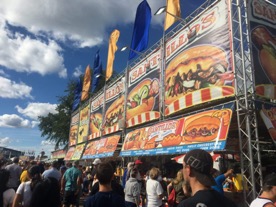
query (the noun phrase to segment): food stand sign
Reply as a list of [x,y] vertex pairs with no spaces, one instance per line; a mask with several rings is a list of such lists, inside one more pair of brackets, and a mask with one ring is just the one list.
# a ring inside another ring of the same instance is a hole
[[80,114],[80,118],[78,134],[78,143],[81,143],[87,141],[88,133],[89,117],[89,102],[87,102],[85,106],[81,109]]
[[124,141],[120,156],[138,156],[147,155],[170,154],[184,153],[192,149],[200,148],[208,151],[221,150],[225,148],[229,127],[231,121],[233,108],[234,108],[234,103],[230,103],[218,106],[211,110],[209,110],[185,117],[173,120],[163,122],[147,127],[134,130],[128,133]]
[[220,1],[204,12],[192,22],[190,26],[183,29],[166,42],[166,58],[165,81],[165,115],[170,115],[186,108],[214,100],[234,96],[234,76],[232,62],[232,51],[231,32],[231,27],[229,21],[229,11],[227,1]]
[[160,47],[154,51],[142,61],[133,67],[128,73],[128,88],[126,108],[126,126],[131,127],[148,122],[154,120],[159,119],[160,115],[159,109],[160,107],[160,97],[159,93],[160,89],[160,79],[161,57],[161,52]]
[[103,135],[104,135],[116,132],[120,130],[121,130],[121,128],[120,123],[124,122],[124,109],[125,97],[123,94],[125,86],[125,81],[122,80],[126,79],[124,77],[119,79],[116,82],[111,85],[106,89],[105,98],[105,106],[106,110],[104,118]]
[[79,160],[81,158],[85,145],[85,143],[84,143],[77,145],[71,158],[71,160]]
[[113,156],[114,152],[115,151],[119,141],[120,137],[119,135],[114,135],[106,138],[102,138],[98,140],[94,140],[87,144],[87,145],[83,154],[82,159],[92,159],[97,158],[108,157]]
[[88,140],[90,140],[101,136],[101,132],[103,119],[102,114],[103,110],[104,96],[103,92],[102,92],[91,101],[90,112],[89,132],[89,134]]
[[78,136],[79,120],[79,112],[72,115],[71,120],[70,128],[69,137],[69,147],[75,145],[76,145]]
[[256,107],[259,112],[261,117],[265,124],[266,128],[267,128],[270,135],[270,136],[275,144],[276,144],[276,104],[264,102],[256,101]]
[[276,99],[276,72],[275,68],[276,62],[276,27],[275,29],[276,19],[275,15],[276,13],[276,6],[269,3],[263,0],[250,0],[248,10],[249,18],[250,34],[252,42],[252,57],[254,68],[256,88],[256,94],[259,96],[270,99]]
[[65,158],[63,159],[68,161],[69,159],[70,161],[73,155],[75,150],[75,146],[71,147],[70,147],[67,152]]

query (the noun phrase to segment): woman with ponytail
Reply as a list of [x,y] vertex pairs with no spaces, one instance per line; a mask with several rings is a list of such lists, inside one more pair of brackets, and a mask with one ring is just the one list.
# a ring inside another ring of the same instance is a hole
[[12,207],[29,207],[31,198],[32,196],[32,192],[35,187],[38,183],[42,181],[42,178],[40,172],[40,167],[37,165],[35,165],[28,169],[28,176],[30,180],[26,182],[21,183],[17,190],[13,203]]
[[7,183],[9,179],[10,175],[9,171],[5,169],[0,169],[0,207],[11,207],[12,205],[13,199],[15,195],[15,193],[14,189],[10,188],[7,187]]

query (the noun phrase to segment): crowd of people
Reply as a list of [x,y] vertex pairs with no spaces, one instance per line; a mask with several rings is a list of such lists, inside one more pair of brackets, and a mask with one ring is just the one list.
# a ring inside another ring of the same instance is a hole
[[[19,160],[16,156],[11,163],[5,163],[0,166],[0,207],[77,207],[81,206],[88,207],[101,207],[105,206],[116,207],[136,207],[140,206],[153,207],[163,207],[167,206],[172,207],[216,207],[220,206],[229,207],[234,207],[238,205],[225,196],[223,190],[223,184],[233,173],[233,169],[228,169],[225,173],[217,175],[213,168],[213,160],[209,153],[203,150],[197,149],[188,152],[184,158],[182,168],[177,171],[173,179],[167,180],[157,166],[151,166],[145,173],[141,169],[143,162],[139,159],[134,162],[129,162],[123,176],[118,179],[116,172],[117,163],[114,161],[102,161],[99,159],[95,159],[91,166],[81,166],[78,161],[68,162],[65,166],[55,161],[49,166],[43,163],[34,161],[26,162],[24,166],[19,166]],[[269,174],[264,180],[263,188],[261,194],[251,203],[250,207],[256,207],[260,206],[269,207],[275,206],[276,198],[276,174]]]

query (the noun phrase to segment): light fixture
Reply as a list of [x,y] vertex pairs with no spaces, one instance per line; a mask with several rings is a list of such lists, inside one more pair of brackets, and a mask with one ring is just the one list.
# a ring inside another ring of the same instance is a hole
[[144,54],[143,53],[132,49],[128,46],[125,46],[121,48],[120,51],[125,51],[126,49],[130,49],[129,50],[134,52],[140,55]]
[[154,15],[158,15],[163,13],[164,12],[165,12],[167,7],[166,6],[162,6],[164,7],[161,7],[156,11]]
[[94,77],[98,78],[103,75],[99,74],[98,74]]

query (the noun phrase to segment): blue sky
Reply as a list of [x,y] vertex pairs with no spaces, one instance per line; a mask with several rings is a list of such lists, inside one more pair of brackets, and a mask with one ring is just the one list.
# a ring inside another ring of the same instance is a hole
[[[84,72],[86,67],[89,63],[93,68],[94,55],[99,48],[100,55],[105,69],[109,35],[115,28],[121,32],[117,45],[120,48],[131,43],[132,31],[137,7],[141,0],[91,0],[87,1],[77,0],[28,0],[23,3],[13,0],[2,0],[0,6],[0,125],[0,146],[23,151],[34,150],[37,154],[43,150],[48,156],[55,146],[44,139],[37,127],[37,117],[46,115],[50,112],[54,114],[58,96],[63,96],[69,79],[74,79]],[[166,4],[166,0],[148,0],[152,13],[149,48],[162,37],[163,29],[164,14],[157,16],[153,15],[158,8]],[[204,0],[198,0],[188,1],[180,0],[183,18],[204,2]],[[125,69],[127,62],[128,52],[117,52],[114,62],[114,68],[118,73]]]

